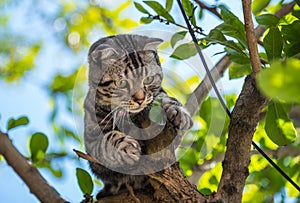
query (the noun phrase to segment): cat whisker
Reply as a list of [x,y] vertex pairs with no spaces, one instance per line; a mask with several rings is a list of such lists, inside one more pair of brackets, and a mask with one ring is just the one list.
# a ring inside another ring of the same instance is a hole
[[106,128],[109,123],[113,118],[113,116],[111,117],[110,118],[106,124],[105,125],[103,129],[107,129]]
[[[101,121],[100,124],[102,124],[108,117],[116,112],[120,107],[118,107],[114,108],[113,111],[112,109],[110,113],[109,111],[109,115],[108,113]],[[111,120],[110,118],[109,120]]]
[[[125,117],[127,118],[128,117],[128,113],[127,113],[124,115],[126,116],[122,116],[122,126],[121,126],[124,131],[125,128]],[[126,108],[126,113],[127,111],[127,110]]]

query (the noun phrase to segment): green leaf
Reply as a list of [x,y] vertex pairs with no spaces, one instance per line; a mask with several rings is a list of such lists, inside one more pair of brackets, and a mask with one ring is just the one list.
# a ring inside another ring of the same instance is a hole
[[235,79],[248,75],[252,72],[251,65],[249,64],[243,64],[233,63],[229,68],[229,78],[231,79]]
[[222,18],[224,21],[225,22],[216,27],[217,28],[225,35],[232,37],[238,40],[243,46],[243,47],[247,47],[245,31],[244,24],[240,21],[238,17],[236,16],[224,6],[221,6],[220,5]]
[[45,153],[47,149],[49,144],[47,136],[45,134],[38,132],[32,135],[29,142],[29,147],[31,155],[31,158],[33,162],[37,162],[43,160],[45,156]]
[[175,22],[172,16],[169,14],[167,10],[165,10],[161,4],[155,1],[142,1],[145,3],[153,9],[159,16],[163,17],[170,22],[173,23]]
[[242,77],[250,74],[252,70],[249,57],[244,54],[239,53],[233,50],[229,50],[231,49],[227,50],[226,50],[229,56],[229,60],[233,62],[235,62],[230,65],[229,70],[229,77],[230,79],[234,79]]
[[93,188],[94,187],[92,179],[89,173],[83,169],[79,168],[76,168],[76,175],[78,183],[80,188],[84,195],[85,194],[92,194]]
[[202,188],[201,190],[200,188],[200,193],[206,196],[210,195],[211,193],[212,195],[212,191],[208,188]]
[[199,159],[199,155],[196,151],[196,150],[192,148],[189,148],[184,151],[184,156],[182,156],[182,158],[180,160],[181,163],[187,165],[194,165],[196,164],[198,159]]
[[175,44],[179,41],[183,39],[184,39],[185,35],[186,35],[187,31],[182,31],[178,32],[172,35],[170,42],[171,43],[171,47],[174,48]]
[[62,93],[66,93],[68,91],[72,90],[74,87],[76,79],[79,69],[69,75],[65,76],[60,74],[56,75],[49,87],[53,93],[61,92]]
[[134,2],[134,5],[137,9],[138,10],[143,13],[148,14],[150,13],[140,4],[136,2]]
[[243,49],[247,48],[245,32],[244,33],[244,28],[238,29],[237,28],[237,27],[231,24],[225,23],[223,23],[219,25],[214,29],[217,29],[221,31],[224,35],[235,38],[243,47]]
[[159,99],[157,100],[153,103],[153,104],[149,114],[150,120],[160,125],[165,125],[166,121],[166,116],[164,111],[161,105],[161,100]]
[[269,61],[279,58],[280,58],[283,47],[283,39],[279,30],[277,27],[271,27],[270,29],[269,27],[269,31],[267,34],[264,38],[263,41],[267,56],[268,56]]
[[189,17],[193,16],[193,4],[189,1],[191,0],[182,0],[182,5],[188,17]]
[[288,41],[292,43],[300,42],[300,20],[296,20],[298,21],[294,21],[292,24],[286,25],[282,25],[282,29],[281,30],[283,38]]
[[299,92],[300,82],[299,77],[300,79],[300,60],[292,58],[288,58],[285,63],[280,62],[282,61],[277,60],[270,64],[270,68],[264,69],[260,72],[257,79],[258,83],[258,86],[262,92],[262,93],[271,98],[278,100],[283,100],[291,103],[296,102],[300,103],[300,96]]
[[80,138],[81,137],[77,135],[74,131],[67,127],[63,127],[63,131],[64,131],[62,136],[67,135],[65,136],[70,137],[79,142],[81,141]]
[[218,43],[223,45],[236,51],[240,53],[243,53],[242,49],[234,42],[230,40],[227,40],[223,34],[218,28],[214,28],[214,29],[210,31],[209,35],[205,38],[208,41],[206,42],[214,43]]
[[16,119],[12,118],[8,121],[7,126],[7,130],[9,131],[11,129],[21,126],[27,125],[29,122],[29,121],[28,117],[24,116],[22,116]]
[[153,20],[153,18],[146,17],[142,17],[140,20],[141,23],[148,24],[152,22]]
[[270,102],[266,116],[266,118],[265,129],[268,136],[274,143],[280,146],[283,146],[291,143],[295,141],[296,137],[296,131],[291,121],[288,117],[281,103],[277,102]]
[[295,0],[296,3],[299,7],[300,5],[300,0]]
[[167,12],[170,12],[171,9],[173,4],[173,0],[166,0],[166,4],[165,8]]
[[299,57],[300,49],[300,42],[295,42],[297,43],[293,43],[288,45],[287,44],[284,50],[287,56],[290,57],[294,57],[300,59]]
[[300,19],[300,10],[293,10],[292,13],[292,15],[299,19]]
[[[250,65],[250,61],[249,57],[244,54],[239,53],[234,51],[229,51],[231,52],[227,54],[229,54],[229,60],[236,63],[243,65]],[[228,50],[227,52],[229,52]]]
[[271,0],[255,0],[253,1],[252,2],[252,11],[254,15],[255,13],[255,15],[262,11],[264,9],[269,5],[270,1]]
[[199,13],[198,16],[199,19],[202,19],[203,15],[203,11],[204,9],[200,7]]
[[261,25],[268,27],[275,26],[277,25],[280,19],[276,16],[271,14],[264,14],[256,17],[256,21]]
[[175,48],[174,52],[172,53],[170,57],[181,60],[187,59],[195,55],[196,55],[197,51],[193,43],[183,43],[185,44],[181,44]]

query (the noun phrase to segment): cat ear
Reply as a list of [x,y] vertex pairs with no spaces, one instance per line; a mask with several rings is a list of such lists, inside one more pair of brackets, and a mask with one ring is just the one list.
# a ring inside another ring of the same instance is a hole
[[143,49],[144,50],[151,50],[156,52],[157,50],[158,45],[162,43],[163,41],[162,39],[156,38],[149,38],[146,43]]
[[103,61],[103,60],[111,58],[115,53],[116,55],[116,50],[110,47],[105,46],[101,45],[95,50],[91,52],[93,53],[90,54],[91,58],[94,62],[101,61],[99,60]]

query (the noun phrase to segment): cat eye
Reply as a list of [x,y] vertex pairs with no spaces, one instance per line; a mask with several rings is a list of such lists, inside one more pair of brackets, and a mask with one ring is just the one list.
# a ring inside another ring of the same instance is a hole
[[118,80],[120,81],[116,81],[116,85],[120,88],[125,88],[127,86],[128,82],[125,80]]
[[153,76],[149,76],[147,77],[143,80],[143,84],[146,85],[151,84],[153,82],[154,78]]

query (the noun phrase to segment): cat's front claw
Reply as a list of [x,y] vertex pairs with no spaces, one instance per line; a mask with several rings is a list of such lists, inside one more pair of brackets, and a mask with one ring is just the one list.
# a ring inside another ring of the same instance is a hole
[[179,102],[175,101],[166,101],[168,102],[163,103],[163,107],[166,113],[167,118],[172,124],[175,128],[181,130],[185,131],[189,129],[193,124],[191,117],[187,111],[181,106]]
[[117,149],[121,154],[121,156],[124,162],[127,164],[131,165],[135,163],[140,159],[141,149],[140,144],[135,139],[130,136],[125,136],[122,142],[120,142],[117,148]]

